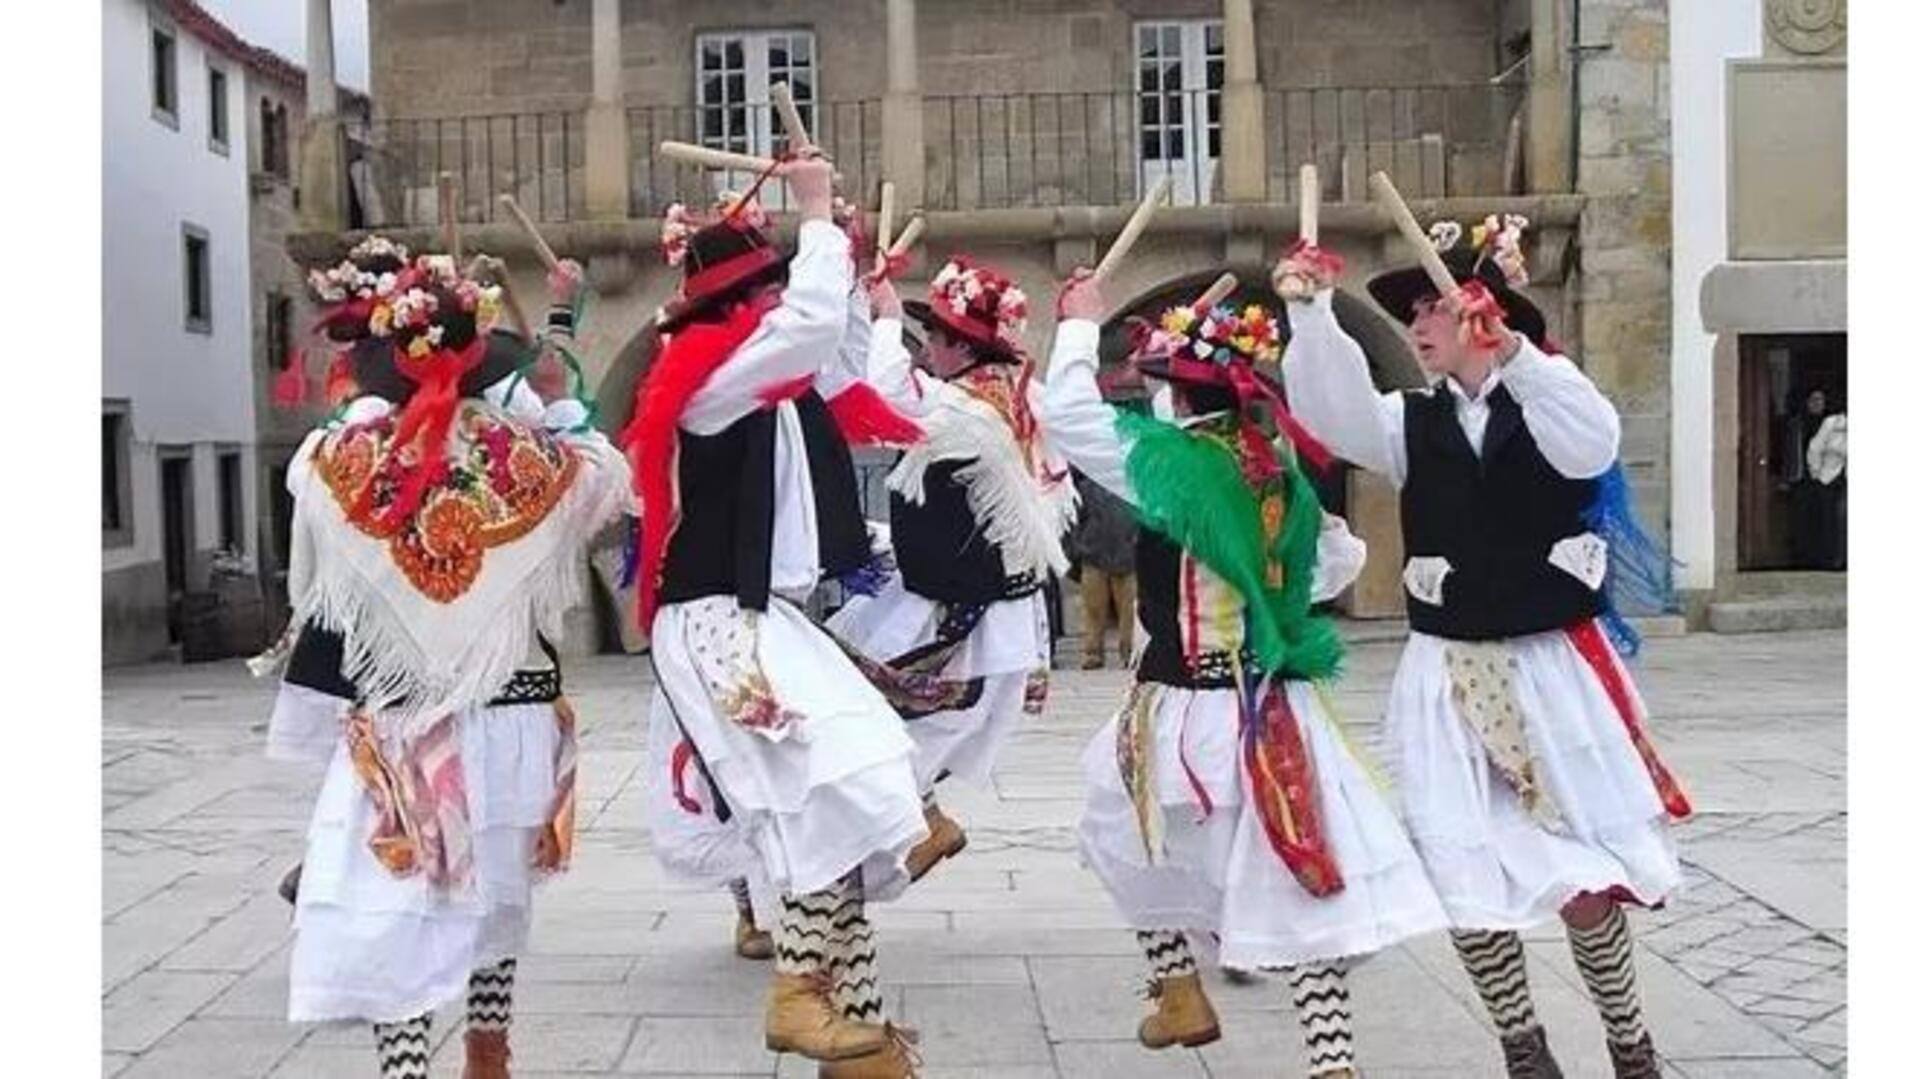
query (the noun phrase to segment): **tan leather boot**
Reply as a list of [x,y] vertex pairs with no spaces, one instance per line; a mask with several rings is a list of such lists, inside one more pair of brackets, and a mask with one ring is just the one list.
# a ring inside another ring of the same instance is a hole
[[757,961],[765,961],[773,958],[775,949],[771,933],[758,927],[750,917],[743,914],[737,920],[735,936],[735,949],[738,956],[745,959]]
[[462,1079],[510,1079],[508,1031],[484,1031],[468,1030],[465,1035],[466,1061]]
[[1149,1049],[1160,1049],[1175,1045],[1195,1047],[1211,1043],[1220,1037],[1219,1020],[1204,991],[1198,973],[1157,980],[1149,985],[1149,998],[1157,1001],[1157,1011],[1141,1020],[1138,1031],[1139,1041]]
[[888,1038],[887,1047],[878,1053],[852,1060],[822,1063],[818,1070],[818,1079],[912,1079],[919,1074],[921,1060],[917,1051],[918,1033],[910,1028],[901,1027],[888,1023],[885,1028]]
[[880,1053],[890,1042],[884,1026],[844,1018],[832,1005],[832,978],[821,971],[808,974],[775,974],[770,989],[765,1022],[765,1044],[769,1051],[796,1053],[818,1061],[839,1061]]
[[925,808],[924,815],[930,835],[908,853],[906,865],[911,881],[917,881],[940,862],[961,852],[967,844],[965,831],[934,804]]

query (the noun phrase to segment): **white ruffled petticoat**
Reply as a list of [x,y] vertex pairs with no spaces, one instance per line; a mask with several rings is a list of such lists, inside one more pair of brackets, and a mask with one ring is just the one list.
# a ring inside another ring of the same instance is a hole
[[[1682,879],[1663,803],[1621,717],[1597,677],[1563,632],[1556,631],[1512,639],[1513,688],[1540,783],[1565,821],[1569,835],[1556,835],[1539,827],[1491,764],[1481,742],[1456,712],[1445,659],[1446,640],[1410,633],[1389,697],[1385,736],[1407,824],[1455,928],[1522,929],[1547,921],[1579,893],[1624,889],[1645,904],[1657,904],[1674,893]],[[1629,680],[1637,712],[1647,714]]]
[[[989,782],[992,765],[1024,713],[1026,686],[1030,673],[1049,669],[1051,646],[1045,594],[1037,591],[1027,596],[990,603],[978,622],[938,674],[952,680],[983,679],[982,695],[972,706],[909,719],[904,726],[915,747],[914,768],[922,789],[930,789],[944,774],[981,787]],[[875,596],[853,596],[827,623],[831,630],[872,659],[885,662],[934,641],[941,618],[942,605],[908,590],[901,576],[895,573]]]
[[[659,682],[652,724],[658,729],[662,717],[695,746],[734,815],[727,826],[755,857],[763,884],[778,893],[811,893],[825,888],[859,868],[868,899],[883,900],[899,894],[907,884],[904,857],[927,834],[910,760],[913,748],[896,713],[843,654],[798,608],[775,596],[764,613],[743,612],[733,596],[716,596],[661,607],[653,623],[652,656]],[[711,635],[699,625],[734,620],[757,627],[756,655],[771,701],[796,717],[779,740],[750,729],[729,715],[710,687],[730,687],[738,671],[716,669]],[[714,822],[682,821],[667,813],[679,811],[670,797],[653,800],[654,845],[665,866],[720,865],[729,876],[741,875],[730,855],[704,849],[715,841]],[[658,783],[669,766],[655,758],[648,769]],[[651,746],[670,740],[650,735]]]
[[536,838],[548,818],[556,793],[554,769],[560,734],[552,703],[520,704],[469,709],[456,717],[473,847],[473,887],[453,896],[434,889],[422,875],[396,876],[378,862],[368,847],[376,810],[337,732],[348,704],[296,687],[285,687],[275,713],[281,745],[314,743],[293,734],[323,721],[323,700],[333,701],[334,751],[310,824],[295,919],[297,933],[291,960],[289,1018],[294,1021],[361,1020],[398,1023],[465,996],[470,971],[522,953],[527,942],[535,872],[532,862]]
[[[1102,727],[1082,754],[1089,790],[1079,834],[1083,860],[1100,877],[1126,920],[1136,929],[1203,930],[1220,934],[1222,964],[1241,969],[1267,968],[1368,954],[1416,935],[1446,926],[1446,915],[1426,878],[1418,857],[1382,792],[1338,732],[1310,683],[1287,682],[1285,688],[1314,769],[1321,823],[1345,886],[1332,896],[1316,897],[1299,884],[1270,844],[1254,805],[1245,799],[1237,691],[1159,687],[1153,714],[1152,776],[1165,821],[1165,855],[1149,862],[1134,807],[1122,780],[1117,757],[1118,716]],[[1197,782],[1213,808],[1204,818]]]

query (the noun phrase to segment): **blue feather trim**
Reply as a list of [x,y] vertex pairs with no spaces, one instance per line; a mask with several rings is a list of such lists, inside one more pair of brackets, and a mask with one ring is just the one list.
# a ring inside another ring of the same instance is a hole
[[623,561],[620,579],[620,587],[624,590],[633,588],[638,573],[640,528],[638,516],[630,516],[626,541],[624,546]]
[[837,581],[847,593],[868,596],[876,595],[897,570],[897,566],[891,555],[885,552],[876,552],[866,563],[838,577]]
[[1601,592],[1603,604],[1602,622],[1617,651],[1630,658],[1640,651],[1641,637],[1626,620],[1623,613],[1646,614],[1668,613],[1676,609],[1672,571],[1676,564],[1667,548],[1646,533],[1634,512],[1632,492],[1623,467],[1618,461],[1597,480],[1596,496],[1583,513],[1584,524],[1607,543],[1608,565]]

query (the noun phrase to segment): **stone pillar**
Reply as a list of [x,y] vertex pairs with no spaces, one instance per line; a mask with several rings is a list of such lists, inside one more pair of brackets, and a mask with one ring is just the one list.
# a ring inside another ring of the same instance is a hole
[[924,116],[918,77],[916,0],[887,0],[887,89],[881,103],[882,178],[894,182],[899,206],[904,210],[924,205],[925,181]]
[[1224,0],[1225,83],[1222,94],[1222,187],[1227,202],[1259,202],[1267,199],[1267,157],[1263,89],[1257,73],[1256,40],[1252,0]]
[[1531,0],[1531,17],[1526,159],[1529,191],[1563,193],[1570,190],[1572,111],[1570,66],[1570,19],[1566,0]]
[[592,98],[585,117],[585,204],[589,219],[624,219],[629,213],[628,173],[631,153],[621,85],[621,29],[619,0],[592,0]]
[[301,190],[301,226],[309,231],[336,231],[348,226],[343,132],[338,113],[330,0],[307,0],[307,57],[306,68],[307,112],[301,133],[299,178]]

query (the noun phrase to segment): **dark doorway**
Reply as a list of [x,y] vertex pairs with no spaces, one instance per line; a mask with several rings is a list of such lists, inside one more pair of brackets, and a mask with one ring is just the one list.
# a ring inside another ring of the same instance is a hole
[[1820,478],[1809,464],[1809,448],[1829,420],[1846,412],[1846,338],[1845,334],[1748,335],[1740,338],[1739,397],[1738,558],[1741,571],[1844,569],[1845,476]]
[[168,597],[168,629],[170,642],[178,642],[180,634],[180,603],[187,589],[195,528],[193,509],[194,498],[191,449],[161,449],[161,499],[164,579]]

